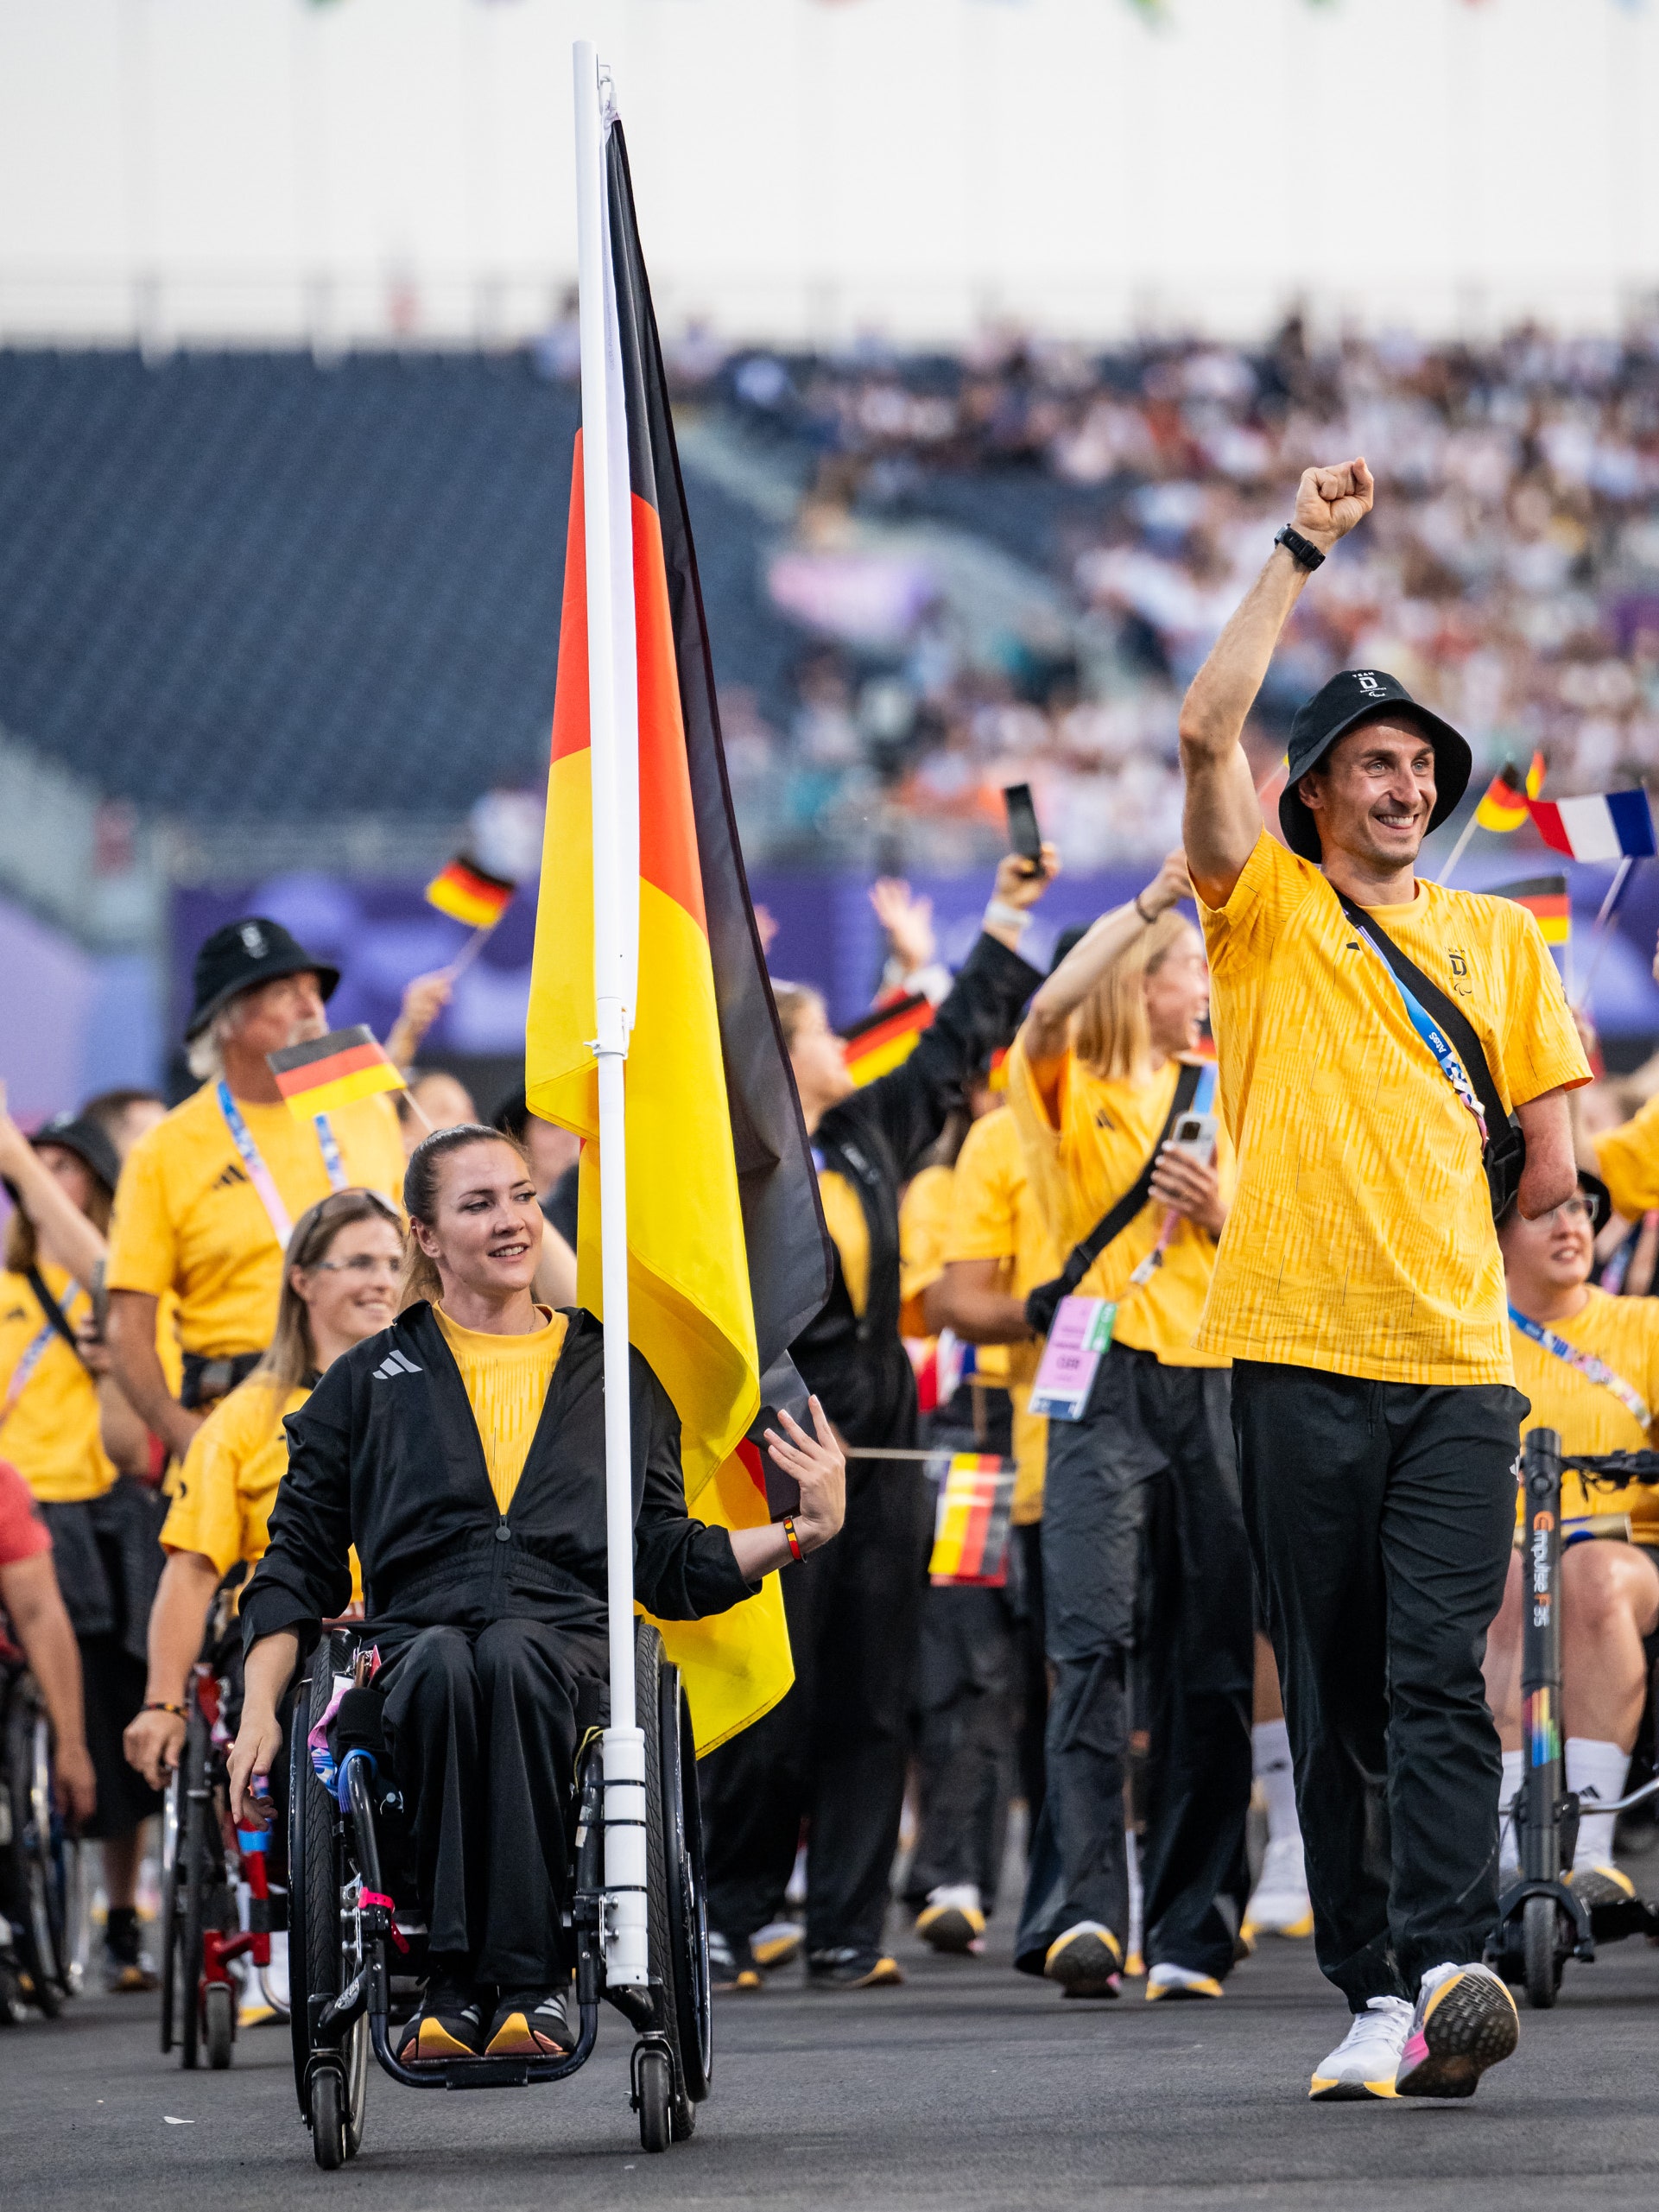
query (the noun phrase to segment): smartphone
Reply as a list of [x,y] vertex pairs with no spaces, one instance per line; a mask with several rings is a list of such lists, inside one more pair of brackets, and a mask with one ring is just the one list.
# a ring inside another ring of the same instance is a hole
[[96,1263],[90,1282],[90,1293],[92,1319],[96,1334],[101,1343],[106,1336],[109,1306],[109,1296],[105,1282],[106,1261],[101,1258]]
[[1189,1113],[1180,1117],[1168,1143],[1171,1148],[1187,1153],[1200,1164],[1207,1166],[1213,1163],[1216,1148],[1217,1119],[1213,1113]]
[[1029,786],[1023,783],[1004,787],[1003,792],[1007,817],[1010,849],[1029,863],[1041,865],[1042,841]]

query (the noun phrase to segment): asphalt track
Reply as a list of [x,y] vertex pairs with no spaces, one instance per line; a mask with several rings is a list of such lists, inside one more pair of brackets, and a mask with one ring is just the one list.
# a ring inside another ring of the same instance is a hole
[[338,2176],[316,2171],[294,2097],[284,2032],[265,2029],[242,2037],[230,2075],[183,2074],[155,2049],[153,1999],[82,1999],[60,2020],[0,2031],[0,2202],[24,2212],[178,2212],[180,2206],[275,2211],[343,2202],[361,2212],[512,2212],[593,2206],[940,2207],[1437,2207],[1654,2206],[1659,2191],[1659,1951],[1628,1942],[1568,1972],[1558,2009],[1523,2017],[1522,2047],[1469,2103],[1311,2107],[1307,2074],[1343,2025],[1305,1943],[1270,1943],[1234,1974],[1220,2003],[1148,2004],[1075,2005],[1010,1970],[993,1945],[985,1961],[936,1961],[904,1939],[905,1987],[852,1995],[807,1990],[793,1969],[757,1996],[720,2000],[716,2088],[692,2143],[647,2158],[626,2104],[628,2034],[607,2009],[595,2059],[563,2087],[466,2095],[413,2093],[372,2077],[363,2154]]

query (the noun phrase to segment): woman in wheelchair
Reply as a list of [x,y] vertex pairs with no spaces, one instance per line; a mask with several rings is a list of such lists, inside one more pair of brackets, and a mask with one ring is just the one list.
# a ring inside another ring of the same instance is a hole
[[[1617,1493],[1589,1493],[1577,1474],[1567,1474],[1562,1486],[1561,1615],[1566,1786],[1583,1804],[1572,1879],[1588,1906],[1611,1904],[1635,1894],[1632,1885],[1613,1863],[1613,1816],[1593,1810],[1621,1795],[1647,1695],[1648,1664],[1643,1641],[1659,1625],[1659,1493],[1638,1486]],[[1608,1215],[1607,1191],[1593,1175],[1581,1174],[1580,1192],[1548,1214],[1529,1223],[1513,1210],[1498,1228],[1506,1271],[1516,1385],[1532,1403],[1523,1431],[1542,1425],[1558,1431],[1565,1452],[1590,1455],[1659,1445],[1659,1301],[1610,1296],[1589,1283],[1595,1226]],[[1503,1746],[1502,1807],[1507,1814],[1522,1781],[1522,1657],[1524,1552],[1513,1552],[1503,1605],[1488,1636],[1486,1686]],[[1501,1849],[1504,1879],[1517,1872],[1514,1822],[1504,1819]]]
[[[421,2008],[398,2040],[402,2062],[569,2051],[574,2041],[564,2004],[573,1959],[563,1919],[570,1849],[564,1822],[577,1752],[579,1685],[604,1683],[607,1663],[602,1326],[586,1310],[551,1311],[531,1298],[543,1222],[525,1153],[501,1132],[471,1124],[428,1136],[411,1156],[403,1194],[409,1222],[404,1308],[393,1326],[341,1357],[289,1423],[290,1461],[271,1519],[269,1546],[242,1600],[246,1658],[243,1719],[230,1770],[236,1818],[262,1819],[253,1778],[268,1774],[282,1741],[276,1706],[301,1657],[350,1595],[349,1548],[358,1549],[386,1740],[411,1840],[414,1879],[428,1931],[429,1976]],[[755,1593],[763,1575],[829,1539],[842,1521],[845,1463],[814,1399],[814,1438],[784,1415],[788,1436],[767,1432],[772,1456],[801,1486],[794,1522],[734,1531],[701,1525],[686,1512],[676,1414],[646,1360],[630,1354],[636,1592],[659,1618],[688,1619],[722,1612]]]
[[303,1407],[318,1379],[340,1355],[388,1326],[396,1315],[403,1245],[401,1222],[392,1205],[378,1193],[353,1188],[332,1195],[307,1210],[291,1233],[273,1342],[254,1372],[215,1406],[197,1432],[184,1461],[161,1539],[167,1558],[149,1623],[149,1676],[142,1709],[125,1730],[123,1746],[130,1761],[154,1788],[163,1788],[180,1754],[186,1733],[186,1694],[218,1587],[240,1563],[256,1564],[267,1548],[269,1516],[288,1460],[285,1418]]

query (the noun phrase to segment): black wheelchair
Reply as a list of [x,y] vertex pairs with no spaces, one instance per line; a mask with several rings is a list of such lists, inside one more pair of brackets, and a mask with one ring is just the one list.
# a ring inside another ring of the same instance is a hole
[[[271,1963],[270,1936],[286,1926],[286,1892],[267,1872],[267,1836],[259,1833],[237,1833],[230,1819],[227,1766],[231,1713],[239,1700],[239,1633],[226,1588],[222,1588],[204,1648],[187,1688],[187,1738],[163,1804],[159,1943],[161,1968],[160,2047],[164,2056],[177,2047],[183,2069],[197,2069],[204,2052],[211,2069],[229,2068],[237,2030],[240,1992],[231,1968],[238,1960],[256,1976],[275,2013],[287,2017],[280,1994],[263,1981]],[[237,1885],[249,1891],[248,1926],[242,1927]]]
[[[1588,1905],[1569,1880],[1578,1836],[1580,1803],[1565,1787],[1561,1708],[1561,1562],[1563,1551],[1561,1502],[1562,1473],[1575,1470],[1589,1489],[1621,1490],[1633,1484],[1659,1484],[1659,1453],[1642,1451],[1591,1456],[1562,1454],[1558,1433],[1540,1427],[1527,1436],[1523,1470],[1524,1598],[1523,1638],[1523,1781],[1515,1816],[1521,1875],[1500,1896],[1498,1925],[1485,1949],[1486,1962],[1524,1991],[1531,2007],[1553,2007],[1568,1957],[1593,1962],[1598,1944],[1640,1934],[1659,1941],[1659,1905],[1637,1896]],[[1597,1810],[1617,1815],[1659,1795],[1659,1778]]]
[[295,1695],[289,1739],[290,2011],[296,2093],[319,2166],[333,2171],[356,2155],[362,2141],[370,2055],[392,2079],[411,2088],[516,2088],[560,2080],[585,2064],[595,2047],[601,1995],[620,2011],[634,2031],[630,2096],[645,2151],[660,2152],[690,2136],[712,2082],[712,2009],[700,1807],[689,1711],[676,1668],[667,1660],[656,1628],[641,1620],[636,1629],[636,1710],[645,1740],[649,1987],[605,1987],[604,1950],[608,1901],[603,1879],[604,1797],[601,1697],[581,1712],[569,1832],[573,1838],[567,1915],[575,1949],[579,2040],[567,2057],[469,2057],[406,2068],[393,2053],[390,2029],[416,2010],[423,1981],[426,1930],[393,1898],[409,1894],[401,1800],[383,1750],[341,1727],[333,1787],[326,1786],[309,1756],[308,1735],[324,1722],[339,1682],[365,1675],[358,1662],[373,1632],[337,1625],[326,1632]]
[[17,2023],[29,2006],[52,2018],[82,1985],[88,1943],[88,1912],[81,1846],[68,1835],[55,1802],[50,1723],[37,1686],[26,1667],[0,1663],[0,2025]]

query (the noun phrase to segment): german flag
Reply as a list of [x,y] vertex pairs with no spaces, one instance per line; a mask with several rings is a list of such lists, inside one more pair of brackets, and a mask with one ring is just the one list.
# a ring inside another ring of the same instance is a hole
[[[637,986],[626,1068],[630,1335],[671,1396],[681,1418],[687,1494],[701,1517],[738,1526],[755,1499],[752,1477],[734,1458],[761,1404],[760,1381],[827,1297],[832,1264],[811,1157],[755,925],[725,770],[706,626],[622,133],[611,121],[605,147],[610,264],[603,310],[611,389],[625,417],[628,482],[612,488],[613,545],[631,546],[638,740]],[[584,1137],[579,1243],[579,1296],[598,1312],[598,1095],[584,479],[579,438],[569,518],[542,872],[527,1035],[527,1093],[533,1112]],[[794,1677],[776,1587],[688,1635],[663,1623],[670,1655],[696,1646],[686,1676],[700,1752],[722,1741],[776,1704]]]
[[924,994],[912,994],[883,1005],[850,1025],[844,1033],[846,1068],[856,1086],[863,1087],[890,1071],[909,1057],[921,1035],[932,1023],[935,1008]]
[[306,1121],[333,1112],[372,1095],[406,1088],[404,1079],[366,1025],[357,1025],[266,1055],[282,1095],[297,1118]]
[[1519,827],[1528,819],[1527,797],[1537,797],[1544,783],[1545,765],[1542,752],[1535,751],[1523,779],[1514,761],[1506,758],[1476,807],[1475,820],[1484,829],[1504,834]]
[[473,929],[492,929],[509,907],[517,887],[513,881],[491,874],[464,855],[452,859],[426,887],[425,900],[439,911]]
[[1001,1587],[1005,1582],[1007,1554],[1016,1469],[998,1456],[965,1454],[951,1456],[943,1462],[935,1522],[935,1539],[929,1563],[930,1580],[935,1586],[964,1585]]
[[1560,874],[1542,876],[1495,887],[1490,895],[1507,898],[1527,908],[1536,918],[1547,944],[1564,947],[1569,943],[1571,932],[1571,907],[1567,878]]

